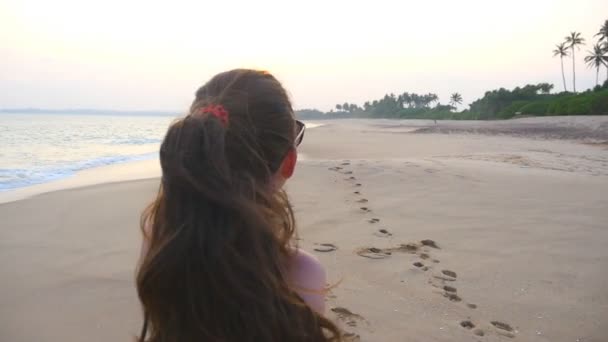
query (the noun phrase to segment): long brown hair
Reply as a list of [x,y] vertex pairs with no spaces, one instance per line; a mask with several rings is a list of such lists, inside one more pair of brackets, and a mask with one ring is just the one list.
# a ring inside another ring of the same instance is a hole
[[[267,72],[248,70],[233,70],[216,76],[198,90],[189,114],[171,125],[161,146],[160,155],[162,181],[157,197],[142,214],[141,225],[147,245],[137,275],[137,289],[148,325],[139,339],[154,342],[201,341],[338,341],[342,338],[339,329],[329,320],[308,307],[287,282],[286,267],[294,252],[293,240],[295,225],[292,209],[286,194],[272,185],[272,177],[293,145],[295,137],[295,123],[291,103],[281,84]],[[229,114],[228,125],[212,115],[197,115],[202,107],[221,105]]]

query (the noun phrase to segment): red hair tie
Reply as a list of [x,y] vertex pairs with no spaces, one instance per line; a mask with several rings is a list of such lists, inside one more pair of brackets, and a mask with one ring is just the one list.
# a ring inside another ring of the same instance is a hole
[[221,123],[223,126],[227,126],[229,121],[229,113],[222,105],[218,104],[216,105],[208,105],[197,110],[196,113],[198,114],[202,114],[207,113],[214,116],[219,119]]

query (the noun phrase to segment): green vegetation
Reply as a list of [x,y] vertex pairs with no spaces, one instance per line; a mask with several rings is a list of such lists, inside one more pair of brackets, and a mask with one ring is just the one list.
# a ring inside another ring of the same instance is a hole
[[[387,94],[382,99],[366,102],[362,108],[354,104],[338,105],[339,111],[331,111],[327,113],[312,109],[297,111],[298,118],[311,120],[326,119],[360,118],[427,119],[479,120],[506,119],[520,116],[569,115],[608,115],[608,80],[601,86],[597,86],[592,90],[577,94],[565,92],[557,94],[550,94],[553,85],[545,83],[534,85],[528,85],[509,90],[503,88],[487,92],[483,97],[470,104],[470,108],[461,112],[454,112],[455,107],[438,103],[433,106],[431,104],[437,101],[434,94],[420,95],[405,93],[401,95]],[[457,104],[460,94],[456,93],[451,96],[451,104]],[[413,96],[417,101],[405,101]]]
[[[572,115],[608,115],[608,55],[608,20],[607,19],[596,35],[598,42],[584,59],[590,68],[595,68],[596,76],[596,84],[595,89],[576,94],[575,50],[584,45],[585,39],[577,32],[571,32],[553,51],[553,56],[559,56],[564,89],[562,93],[551,93],[554,86],[548,83],[530,84],[510,90],[503,88],[486,92],[483,97],[471,103],[468,109],[456,113],[456,106],[462,104],[464,98],[458,93],[452,93],[448,105],[442,105],[435,93],[421,94],[405,92],[399,95],[387,94],[381,99],[365,102],[361,108],[356,104],[347,102],[335,105],[335,110],[325,113],[315,109],[307,109],[296,112],[299,118],[312,120],[325,119],[356,118],[428,119],[482,120],[495,119],[507,119],[519,116]],[[572,72],[573,94],[567,91],[566,80],[563,61],[564,57],[571,57],[573,65]],[[599,71],[604,66],[607,72],[606,80],[601,87],[599,84]]]

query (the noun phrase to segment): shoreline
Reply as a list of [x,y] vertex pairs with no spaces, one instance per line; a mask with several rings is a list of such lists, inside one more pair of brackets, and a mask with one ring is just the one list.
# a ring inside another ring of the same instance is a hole
[[[307,121],[308,134],[318,128],[345,125],[353,129],[365,127],[363,131],[390,134],[453,135],[476,135],[490,137],[508,136],[517,139],[535,139],[585,144],[599,148],[608,148],[608,116],[555,116],[551,117],[531,117],[502,120],[439,120],[437,125],[432,120],[416,119],[343,119]],[[0,204],[27,199],[41,194],[95,185],[155,178],[161,177],[158,157],[117,163],[84,169],[64,178],[0,192]],[[300,160],[307,160],[307,155],[301,154]],[[315,150],[311,156],[314,158]]]
[[[21,187],[0,191],[0,204],[27,199],[41,194],[95,185],[145,179],[158,178],[161,174],[158,156],[158,152],[150,152],[145,155],[154,155],[151,157],[141,158],[141,156],[135,155],[132,160],[105,165],[96,166],[80,170],[71,175],[48,181]],[[314,121],[306,122],[309,131],[323,126],[327,123],[319,123]],[[303,155],[301,159],[306,159]]]
[[15,189],[0,192],[0,205],[7,203],[23,200],[38,196],[43,194],[79,188],[100,185],[133,181],[156,178],[160,178],[160,166],[157,158],[140,160],[96,167],[80,171],[71,176],[53,181]]

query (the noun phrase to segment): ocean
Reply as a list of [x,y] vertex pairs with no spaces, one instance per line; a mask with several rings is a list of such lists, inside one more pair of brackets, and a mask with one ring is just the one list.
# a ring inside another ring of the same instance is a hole
[[139,160],[157,158],[160,143],[168,126],[175,117],[165,116],[70,115],[46,114],[0,114],[0,192],[43,183],[69,177],[82,170],[103,166]]
[[[71,177],[80,171],[105,166],[157,158],[160,144],[169,124],[174,120],[174,116],[143,115],[131,116],[107,115],[49,114],[0,114],[0,193]],[[307,129],[320,125],[312,123],[307,123]]]

